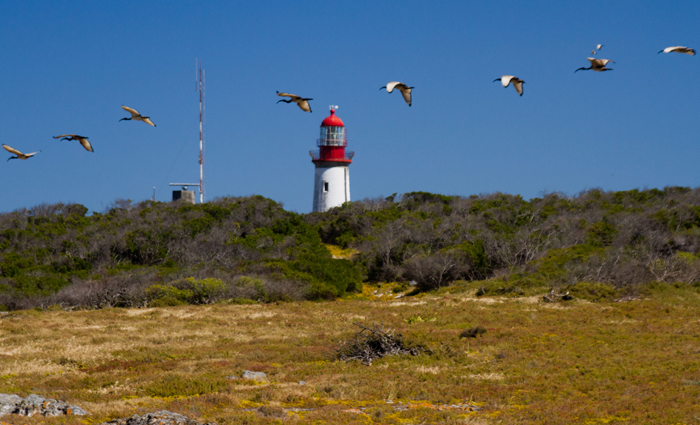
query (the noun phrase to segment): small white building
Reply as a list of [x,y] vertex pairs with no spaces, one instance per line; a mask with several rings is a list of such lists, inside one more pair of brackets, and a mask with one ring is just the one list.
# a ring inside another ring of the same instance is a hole
[[317,141],[318,150],[309,151],[315,166],[315,174],[313,208],[314,212],[323,212],[350,201],[349,176],[349,167],[355,152],[346,152],[347,140],[346,129],[341,119],[335,115],[335,109],[330,109],[330,116],[324,119],[320,128],[320,137]]

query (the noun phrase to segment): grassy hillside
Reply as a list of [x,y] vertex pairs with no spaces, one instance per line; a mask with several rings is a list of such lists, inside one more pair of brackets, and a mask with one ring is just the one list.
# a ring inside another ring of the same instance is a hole
[[[85,424],[165,409],[221,424],[265,424],[269,423],[388,424],[417,423],[472,424],[522,423],[552,424],[695,424],[700,414],[700,298],[694,288],[660,284],[638,299],[620,302],[574,300],[560,303],[543,303],[540,297],[475,297],[476,287],[463,282],[432,294],[395,299],[393,287],[366,285],[361,298],[332,302],[293,302],[247,305],[221,304],[134,309],[110,308],[86,311],[23,310],[0,315],[0,393],[37,394],[70,402],[92,412],[90,417],[21,418],[8,415],[0,419],[13,424]],[[368,366],[336,360],[335,347],[354,337],[358,328],[352,324],[381,324],[402,334],[408,342],[426,347],[431,352],[417,356],[385,357]],[[264,382],[225,379],[246,370],[266,372],[268,380]],[[475,326],[486,330],[474,338],[460,336]],[[451,406],[476,405],[481,411],[470,411]]]
[[262,197],[224,198],[203,205],[118,201],[105,212],[87,216],[83,205],[43,205],[0,215],[0,305],[9,310],[59,304],[64,307],[156,306],[211,303],[224,298],[232,302],[333,299],[360,291],[363,283],[415,281],[418,291],[438,289],[458,281],[479,282],[480,295],[531,295],[555,290],[594,300],[634,295],[649,283],[700,283],[700,189],[673,187],[640,191],[612,192],[589,190],[571,198],[555,193],[528,201],[500,193],[465,198],[418,192],[388,198],[353,202],[325,213],[302,215],[286,211],[278,204]]

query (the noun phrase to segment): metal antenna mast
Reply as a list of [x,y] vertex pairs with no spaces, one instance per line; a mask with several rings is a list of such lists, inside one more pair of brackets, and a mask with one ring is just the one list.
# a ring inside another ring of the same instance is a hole
[[200,204],[204,202],[204,105],[205,83],[205,73],[202,67],[201,60],[196,59],[196,63],[198,71],[198,81],[197,78],[197,69],[196,72],[196,89],[199,93],[199,132],[200,136],[199,140],[200,144],[200,154],[199,158],[200,170],[200,181],[199,185],[200,199]]

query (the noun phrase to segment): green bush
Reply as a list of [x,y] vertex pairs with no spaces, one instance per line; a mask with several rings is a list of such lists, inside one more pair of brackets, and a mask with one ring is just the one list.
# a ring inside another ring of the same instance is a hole
[[619,297],[618,291],[610,284],[587,282],[579,282],[567,288],[571,295],[577,298],[585,299],[591,301],[611,301]]
[[209,278],[198,280],[191,277],[163,285],[159,284],[150,286],[146,291],[149,304],[153,306],[191,304],[206,304],[214,302],[222,297],[225,292],[226,286],[220,279]]
[[[178,302],[182,304],[188,303],[193,294],[191,290],[177,288],[171,285],[162,285],[158,284],[150,287],[146,290],[146,295],[150,303],[160,299],[176,300]],[[165,302],[171,302],[170,300]]]
[[148,307],[165,307],[176,306],[187,305],[187,302],[181,300],[174,297],[170,295],[165,295],[161,297],[151,300],[147,303]]
[[604,219],[590,226],[587,234],[589,243],[594,246],[600,247],[609,246],[618,232],[614,225],[613,225]]
[[172,285],[176,288],[182,291],[186,291],[190,294],[187,300],[190,304],[206,304],[211,303],[222,297],[226,290],[226,286],[224,282],[219,279],[213,278],[207,278],[199,280],[192,277],[174,282]]
[[302,255],[296,260],[288,263],[289,277],[306,279],[311,285],[308,295],[309,299],[326,299],[343,296],[347,292],[356,292],[361,291],[362,285],[362,278],[360,269],[351,261],[346,259],[333,259],[329,257],[325,257],[308,255]]
[[515,273],[507,277],[482,281],[481,285],[477,291],[477,296],[489,295],[512,296],[530,296],[540,293],[549,288],[549,282],[541,276],[521,274],[522,273]]
[[236,305],[247,305],[258,304],[258,302],[254,300],[246,298],[233,298],[231,299],[226,301],[226,303]]
[[238,278],[234,286],[241,288],[249,288],[254,290],[253,300],[266,300],[267,296],[267,292],[264,286],[263,280],[257,277],[241,276],[243,277]]

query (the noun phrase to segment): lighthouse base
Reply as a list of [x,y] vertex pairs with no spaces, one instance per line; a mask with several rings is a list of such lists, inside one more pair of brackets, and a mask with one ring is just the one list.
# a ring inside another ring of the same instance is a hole
[[315,162],[315,177],[313,207],[313,212],[324,212],[332,208],[340,206],[344,203],[350,201],[349,178],[349,168],[347,163],[322,162]]

